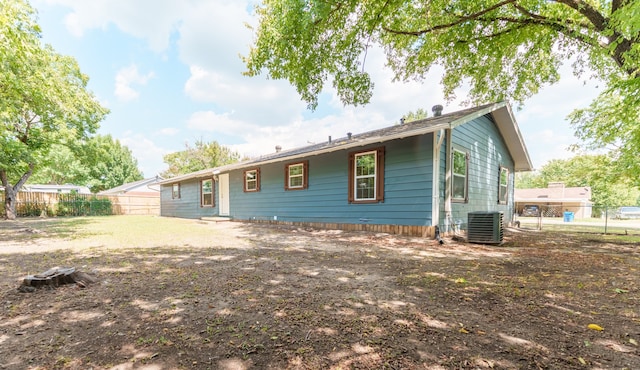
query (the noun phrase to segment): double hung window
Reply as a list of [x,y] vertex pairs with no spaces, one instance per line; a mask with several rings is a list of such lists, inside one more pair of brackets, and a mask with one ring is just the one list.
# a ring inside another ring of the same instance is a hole
[[468,154],[455,148],[453,151],[453,168],[452,191],[452,197],[454,201],[462,202],[466,202],[468,199]]
[[252,169],[244,172],[244,192],[256,192],[260,190],[260,169]]
[[384,198],[384,148],[376,148],[376,149],[359,152],[354,152],[350,153],[349,162],[349,203],[383,202]]
[[214,206],[214,200],[213,193],[214,195],[213,184],[214,184],[212,179],[206,179],[201,181],[201,207],[210,207]]
[[180,183],[175,183],[173,184],[172,185],[172,199],[180,199]]
[[500,167],[499,187],[498,196],[498,204],[507,204],[508,198],[509,172],[508,168],[504,167]]
[[304,161],[302,162],[292,163],[285,165],[285,190],[300,190],[308,188],[308,161]]

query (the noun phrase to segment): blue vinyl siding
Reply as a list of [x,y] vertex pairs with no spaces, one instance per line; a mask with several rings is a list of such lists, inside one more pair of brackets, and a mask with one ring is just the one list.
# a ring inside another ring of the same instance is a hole
[[[432,134],[399,140],[395,140],[384,143],[385,151],[385,165],[384,202],[367,204],[348,204],[348,161],[350,149],[307,158],[309,162],[309,187],[304,190],[284,191],[284,170],[285,162],[274,163],[260,166],[261,180],[260,191],[253,193],[243,193],[243,170],[230,172],[230,214],[235,219],[252,219],[328,223],[354,223],[416,225],[431,225],[432,159]],[[378,144],[361,150],[372,149],[382,146]]]
[[214,207],[201,207],[200,194],[200,181],[203,179],[192,179],[180,182],[180,199],[172,199],[172,184],[162,185],[161,190],[161,216],[186,218],[190,218],[194,219],[204,217],[216,216],[218,213],[217,203],[218,191],[217,182],[214,180]]
[[[464,228],[467,221],[467,213],[475,211],[504,211],[504,222],[511,221],[513,212],[514,164],[504,141],[493,121],[489,116],[484,116],[453,129],[452,138],[454,149],[462,150],[469,153],[468,182],[468,203],[452,203],[452,214],[454,223],[460,222]],[[509,194],[507,204],[498,204],[499,172],[500,166],[509,168]]]

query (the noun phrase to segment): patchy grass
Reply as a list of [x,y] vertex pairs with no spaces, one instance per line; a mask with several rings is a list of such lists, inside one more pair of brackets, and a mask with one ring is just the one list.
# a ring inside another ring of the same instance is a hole
[[[640,368],[639,255],[638,242],[623,236],[543,231],[508,230],[503,246],[487,246],[452,242],[440,245],[431,240],[370,233],[352,233],[234,223],[209,224],[191,220],[151,217],[120,216],[87,218],[33,219],[0,223],[0,369],[97,369],[150,367],[160,369],[328,369],[357,368],[531,369]],[[84,289],[72,286],[19,294],[15,289],[23,276],[57,266],[73,266],[97,276],[101,281]]]

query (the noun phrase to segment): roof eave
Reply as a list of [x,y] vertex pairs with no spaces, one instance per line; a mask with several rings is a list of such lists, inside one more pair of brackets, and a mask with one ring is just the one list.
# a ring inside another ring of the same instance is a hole
[[517,172],[532,171],[533,167],[527,148],[512,111],[509,105],[506,102],[496,103],[496,107],[491,112],[495,122],[504,139],[506,145],[514,161],[514,170]]

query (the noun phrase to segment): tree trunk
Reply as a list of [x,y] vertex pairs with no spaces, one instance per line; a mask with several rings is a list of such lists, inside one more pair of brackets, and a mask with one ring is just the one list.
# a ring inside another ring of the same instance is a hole
[[9,220],[16,220],[16,214],[17,192],[15,192],[12,186],[5,186],[5,199],[4,203],[5,213],[4,217]]
[[7,171],[1,168],[0,169],[0,182],[4,188],[5,200],[5,213],[4,218],[11,220],[16,220],[16,214],[17,196],[20,189],[32,174],[35,167],[33,163],[29,163],[27,172],[25,172],[17,182],[15,186],[11,186],[8,176]]

